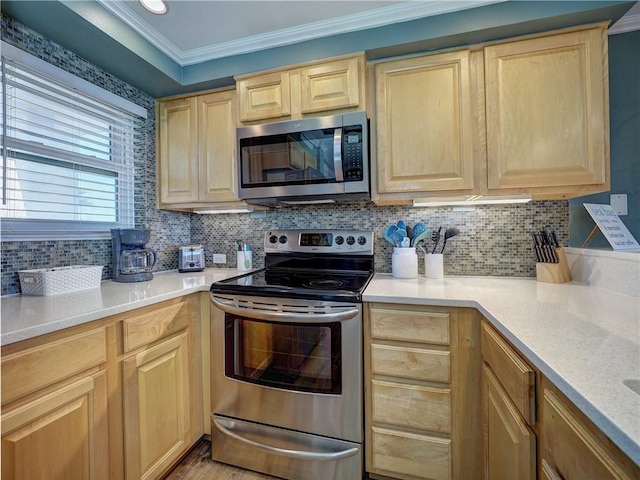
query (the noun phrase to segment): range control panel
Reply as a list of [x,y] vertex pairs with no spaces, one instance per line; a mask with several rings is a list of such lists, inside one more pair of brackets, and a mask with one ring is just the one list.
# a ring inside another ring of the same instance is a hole
[[373,232],[356,230],[272,230],[266,232],[264,242],[265,253],[274,253],[299,252],[337,254],[344,253],[362,255],[373,255]]

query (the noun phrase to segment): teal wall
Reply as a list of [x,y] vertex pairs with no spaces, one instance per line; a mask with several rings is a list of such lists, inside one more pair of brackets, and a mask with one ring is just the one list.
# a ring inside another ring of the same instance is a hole
[[[627,194],[628,215],[620,217],[635,238],[640,242],[640,30],[609,36],[610,130],[611,187],[609,192],[577,198],[570,201],[570,246],[580,247],[586,239],[595,224],[584,208],[583,203],[610,204],[610,194]],[[590,243],[589,248],[605,248],[611,246],[599,231]]]

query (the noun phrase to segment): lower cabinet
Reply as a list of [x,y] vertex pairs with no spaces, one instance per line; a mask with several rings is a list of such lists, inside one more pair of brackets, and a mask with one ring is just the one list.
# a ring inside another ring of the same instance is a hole
[[636,465],[596,427],[554,386],[547,380],[543,378],[543,387],[540,401],[542,417],[540,463],[540,479],[559,480],[579,480],[640,479],[640,468]]
[[1,476],[4,480],[39,479],[107,479],[109,475],[107,450],[108,440],[106,373],[104,367],[106,361],[105,348],[105,328],[88,329],[73,329],[65,336],[54,334],[3,347],[2,364],[2,446]]
[[535,402],[536,373],[524,360],[484,319],[481,328],[482,355],[483,421],[485,440],[485,471],[484,478],[488,480],[536,480],[536,436],[532,428],[536,423]]
[[516,479],[567,480],[640,480],[640,469],[550,381],[526,362],[523,355],[510,345],[487,321],[483,321],[481,332],[483,367],[483,418],[485,437],[485,479],[490,480]]
[[199,295],[190,295],[131,312],[117,322],[122,333],[121,346],[124,354],[120,363],[122,408],[122,427],[124,462],[124,479],[159,479],[172,464],[184,454],[203,433],[201,372]]
[[472,309],[453,309],[374,303],[367,306],[365,317],[365,442],[366,470],[372,478],[423,479],[472,479],[481,468],[481,435],[479,419],[480,382],[479,313]]
[[188,401],[189,393],[188,334],[185,332],[148,348],[123,361],[123,375],[124,415],[126,478],[156,478],[179,456],[189,447],[187,434],[190,423],[190,415]]
[[48,479],[58,480],[77,479],[87,480],[158,479],[205,433],[205,423],[203,384],[208,371],[202,359],[208,357],[208,344],[202,341],[201,313],[207,315],[208,295],[199,293],[170,300],[79,326],[4,346],[1,359],[2,404],[1,427],[1,476],[3,480]]

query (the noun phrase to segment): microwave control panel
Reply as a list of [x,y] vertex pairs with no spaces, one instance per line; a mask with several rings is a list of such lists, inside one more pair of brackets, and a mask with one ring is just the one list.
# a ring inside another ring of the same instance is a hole
[[344,181],[359,181],[363,180],[364,173],[363,169],[364,157],[362,126],[345,126],[343,129],[343,137],[342,141],[343,155]]

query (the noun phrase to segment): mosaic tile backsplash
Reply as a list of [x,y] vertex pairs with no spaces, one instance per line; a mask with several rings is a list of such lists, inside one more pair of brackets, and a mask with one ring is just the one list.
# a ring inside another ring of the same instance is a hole
[[[198,215],[156,210],[155,145],[155,104],[153,98],[116,78],[3,14],[1,28],[3,40],[146,108],[149,115],[145,127],[146,149],[136,162],[136,227],[151,229],[150,247],[158,252],[157,271],[177,269],[177,249],[181,244],[200,243],[205,247],[206,266],[213,266],[213,253],[226,253],[227,263],[219,267],[235,267],[235,239],[242,239],[252,247],[255,268],[264,266],[263,233],[270,229],[309,228],[349,228],[375,231],[375,267],[377,272],[390,272],[392,248],[382,237],[382,228],[401,219],[410,226],[421,220],[431,229],[454,226],[462,233],[448,242],[445,254],[445,275],[460,275],[535,276],[535,260],[528,231],[546,226],[555,230],[561,242],[568,244],[569,218],[569,201],[549,201],[518,205],[496,206],[478,206],[474,211],[458,211],[450,208],[377,207],[371,201],[336,205],[299,206],[270,210],[263,216],[246,214]],[[20,293],[17,271],[22,270],[80,264],[104,265],[103,279],[112,278],[111,255],[111,240],[2,242],[2,295]],[[425,272],[422,260],[419,273]]]

